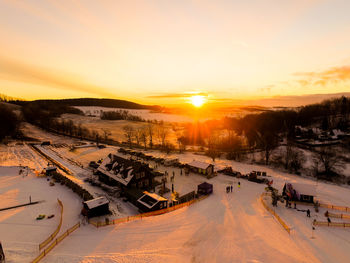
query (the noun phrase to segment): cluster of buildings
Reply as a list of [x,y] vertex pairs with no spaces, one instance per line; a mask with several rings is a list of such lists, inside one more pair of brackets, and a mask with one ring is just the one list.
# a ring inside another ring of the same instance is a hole
[[[169,206],[168,199],[165,198],[155,193],[155,187],[157,183],[155,177],[160,175],[160,173],[154,170],[146,163],[136,160],[129,159],[110,153],[102,162],[96,170],[95,174],[98,176],[99,181],[111,186],[117,186],[120,188],[122,196],[138,208],[143,212],[148,212],[166,208]],[[84,202],[83,214],[89,217],[105,214],[107,213],[109,201],[104,197],[100,197],[95,199]],[[210,176],[214,174],[214,165],[196,161],[190,163],[183,166],[185,173],[193,172],[207,176]],[[206,183],[198,186],[198,194],[210,194],[213,190],[211,184]]]

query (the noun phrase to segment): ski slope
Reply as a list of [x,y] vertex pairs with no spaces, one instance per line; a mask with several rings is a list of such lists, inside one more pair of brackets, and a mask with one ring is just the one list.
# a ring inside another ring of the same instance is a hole
[[[311,224],[313,219],[324,220],[323,211],[319,213],[311,212],[311,218],[307,218],[305,213],[286,208],[280,204],[275,210],[292,229],[290,236],[264,208],[258,199],[266,186],[241,180],[241,189],[237,187],[238,178],[219,175],[207,181],[214,185],[214,194],[202,201],[191,206],[166,214],[113,226],[109,226],[98,229],[90,225],[84,225],[68,237],[46,256],[42,262],[180,262],[332,262],[348,262],[350,257],[350,229],[317,227],[312,235]],[[30,194],[33,200],[46,200],[37,205],[0,212],[0,240],[3,245],[8,262],[27,262],[38,254],[37,245],[56,229],[58,217],[38,222],[34,218],[41,213],[58,215],[57,197],[61,199],[65,207],[62,231],[76,223],[80,218],[81,200],[70,190],[60,184],[50,187],[45,178],[37,178],[32,174],[25,176],[18,174],[18,167],[0,169],[0,207],[14,205],[27,201]],[[285,181],[301,183],[305,182],[315,184],[317,191],[317,198],[323,202],[346,206],[350,206],[350,191],[349,187],[323,183],[277,171],[266,167],[218,159],[216,163],[219,168],[230,164],[236,170],[245,173],[255,170],[265,171],[274,181],[274,186],[281,190]],[[47,162],[25,145],[15,145],[1,148],[1,165],[16,165],[20,162],[34,169],[39,169]],[[200,175],[180,176],[177,168],[159,167],[160,170],[168,170],[170,175],[176,171],[175,188],[184,192],[196,188],[196,184],[208,180]],[[181,155],[175,155],[168,158],[178,157],[182,161],[197,160],[211,162],[208,157],[188,153]],[[47,153],[56,160],[66,161],[65,150],[59,148],[54,151],[47,147]],[[90,157],[101,158],[108,150],[97,150],[84,153],[85,163]],[[74,166],[74,162],[66,162],[67,166],[77,173],[77,179],[82,180],[84,173]],[[225,189],[227,185],[233,185],[233,193],[226,193]],[[114,147],[109,150],[116,151]],[[74,153],[69,158],[74,158]]]

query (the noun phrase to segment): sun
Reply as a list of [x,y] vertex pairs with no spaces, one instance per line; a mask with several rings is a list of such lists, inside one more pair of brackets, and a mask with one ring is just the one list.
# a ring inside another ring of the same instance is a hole
[[196,95],[191,97],[190,96],[190,100],[192,104],[196,107],[201,107],[206,101],[205,97],[200,95]]

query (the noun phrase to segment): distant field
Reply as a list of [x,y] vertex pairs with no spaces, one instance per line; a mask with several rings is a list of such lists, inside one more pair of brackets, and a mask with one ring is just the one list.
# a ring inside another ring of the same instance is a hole
[[104,112],[115,111],[124,110],[128,111],[131,115],[136,115],[146,120],[154,120],[168,122],[192,122],[193,120],[192,118],[184,115],[169,114],[156,112],[152,112],[151,110],[141,109],[128,109],[116,108],[112,108],[93,106],[73,106],[84,112],[85,115],[95,116],[96,117],[100,117],[101,113]]
[[[104,134],[105,129],[112,134],[108,137],[119,142],[126,141],[126,137],[124,135],[123,127],[126,125],[132,126],[135,130],[144,127],[145,127],[149,124],[145,122],[139,122],[123,120],[102,120],[98,117],[83,116],[79,115],[71,114],[65,114],[61,116],[61,119],[68,120],[72,120],[76,124],[80,124],[85,127],[91,129],[98,131],[100,134]],[[173,144],[177,143],[176,135],[176,131],[181,133],[182,128],[178,126],[173,125],[169,123],[164,124],[168,130],[169,134],[167,137],[167,141]],[[152,124],[154,127],[154,135],[153,142],[157,144],[160,143],[159,139],[157,135],[157,129],[160,125]]]

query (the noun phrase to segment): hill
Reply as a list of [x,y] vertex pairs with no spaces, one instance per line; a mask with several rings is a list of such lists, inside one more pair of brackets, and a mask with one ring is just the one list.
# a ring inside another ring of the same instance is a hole
[[162,107],[155,105],[144,105],[136,103],[130,101],[114,99],[108,99],[88,98],[80,98],[76,99],[61,99],[45,100],[41,100],[14,102],[17,104],[26,104],[30,102],[34,102],[40,104],[46,104],[48,103],[53,104],[59,106],[96,106],[114,108],[135,109],[139,109],[160,110],[161,108]]

